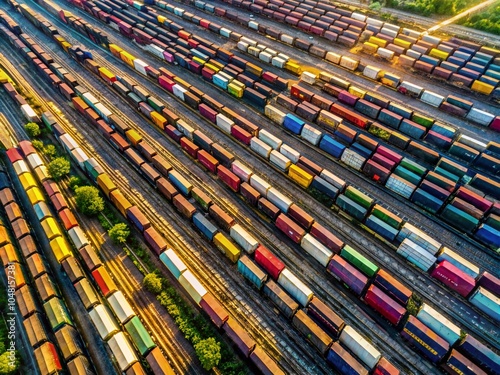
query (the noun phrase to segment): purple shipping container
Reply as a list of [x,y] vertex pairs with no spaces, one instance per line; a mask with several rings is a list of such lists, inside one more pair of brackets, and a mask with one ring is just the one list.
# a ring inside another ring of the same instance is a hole
[[344,90],[339,93],[338,98],[340,102],[348,105],[353,106],[355,105],[359,98],[359,97],[356,96],[352,94],[347,91]]
[[487,272],[483,272],[477,281],[477,286],[481,286],[495,294],[495,295],[500,296],[500,279],[494,276]]
[[201,115],[203,116],[209,120],[214,123],[216,123],[216,119],[217,113],[216,111],[209,107],[205,104],[200,104],[198,108]]
[[335,277],[344,283],[358,295],[362,294],[368,283],[368,278],[342,258],[336,254],[332,259],[328,265],[327,270],[329,272]]

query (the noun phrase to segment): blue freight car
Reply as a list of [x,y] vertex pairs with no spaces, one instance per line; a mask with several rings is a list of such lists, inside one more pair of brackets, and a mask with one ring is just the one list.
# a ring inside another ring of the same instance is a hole
[[193,222],[196,227],[205,237],[211,241],[213,240],[213,238],[218,231],[218,228],[207,219],[202,214],[198,212],[198,213],[194,214],[192,220],[193,218]]

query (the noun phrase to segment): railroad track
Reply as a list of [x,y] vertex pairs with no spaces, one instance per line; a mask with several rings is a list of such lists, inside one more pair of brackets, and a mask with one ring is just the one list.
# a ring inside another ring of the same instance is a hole
[[[396,64],[390,64],[390,70],[399,74],[414,83],[425,81],[428,88],[432,87],[433,91],[445,96],[451,93],[475,102],[476,107],[495,113],[500,107],[500,103],[493,101],[486,102],[487,98],[470,90],[465,90],[451,84],[447,84],[418,73],[412,73],[400,67]],[[279,45],[284,52],[291,56],[301,56],[306,65],[320,69],[325,67],[345,77],[347,75],[365,79],[360,73],[356,73],[311,55],[304,51],[298,50],[286,43],[265,36],[247,28],[223,18],[225,22],[229,22],[232,29],[244,35],[251,33],[250,39],[257,40],[265,44],[271,44]],[[258,14],[254,14],[246,9],[235,7],[221,1],[215,1],[219,6],[224,8],[231,7],[234,12],[246,16],[253,14],[252,20],[264,25],[279,29],[287,29],[287,34],[309,40],[311,36],[298,29]],[[360,54],[349,52],[349,48],[336,43],[330,43],[324,39],[317,37],[313,37],[315,45],[330,51],[337,52],[355,59],[360,59]],[[189,7],[191,13],[211,21],[220,23],[221,18],[213,14],[194,7],[191,1],[187,4],[181,1],[175,0],[184,8]],[[385,60],[366,54],[361,54],[362,63],[386,68],[388,64]],[[426,113],[433,113],[433,116],[447,123],[448,117],[437,109],[420,102],[426,109],[420,109]],[[183,25],[189,22],[156,6],[152,6],[158,13],[172,19],[176,19],[176,23]],[[381,85],[384,95],[394,94],[394,90]],[[479,125],[469,125],[475,131],[484,129]],[[454,118],[454,122],[465,123],[458,118]],[[403,95],[397,95],[401,101]],[[373,86],[369,89],[373,92]],[[412,103],[419,103],[417,100]],[[278,48],[270,47],[276,50]]]
[[[476,309],[465,308],[465,316],[461,316],[457,313],[454,313],[454,308],[448,309],[453,312],[452,315],[455,315],[458,321],[462,322],[466,326],[470,327],[470,318],[472,321],[476,321],[476,314],[484,317],[484,313],[478,313]],[[430,279],[428,275],[426,275],[426,281],[434,285],[435,287],[441,295],[445,294],[439,290],[441,288],[448,294],[449,290],[445,289],[433,279]],[[494,334],[491,328],[489,333],[482,333],[483,340],[484,339],[491,342],[493,340],[493,345],[497,345],[496,344],[497,339],[491,339],[489,335]],[[472,327],[475,329],[478,327],[481,332],[484,332],[484,329],[480,325],[484,324],[484,320],[479,319],[481,320]],[[400,265],[404,267],[408,265],[400,259],[398,259]],[[427,285],[423,285],[422,287],[426,292],[422,293],[428,295],[427,290]],[[351,232],[349,231],[347,232],[348,238],[352,238]],[[452,303],[453,307],[455,307],[457,303],[455,299]],[[394,266],[390,260],[388,263],[390,269],[390,266]],[[440,301],[438,298],[430,298],[431,300]],[[398,270],[397,268],[394,274],[397,274]],[[418,275],[415,279],[421,279]],[[373,257],[373,254],[370,254],[369,257]],[[439,302],[435,304],[439,307]],[[486,321],[491,321],[488,317]],[[311,205],[313,208],[317,205]],[[464,305],[468,307],[468,303]]]
[[188,344],[184,345],[179,345],[176,336],[168,327],[175,323],[161,319],[160,316],[165,315],[165,311],[159,311],[156,305],[160,303],[148,293],[143,293],[142,285],[129,269],[135,265],[130,264],[130,268],[124,265],[127,255],[116,251],[116,246],[110,246],[95,234],[103,230],[102,228],[92,220],[86,219],[77,212],[74,197],[71,196],[68,200],[77,216],[79,221],[86,230],[86,234],[93,243],[99,245],[99,253],[105,262],[106,266],[117,282],[121,290],[128,299],[132,301],[138,314],[142,319],[152,336],[156,344],[161,348],[163,352],[169,353],[168,360],[171,365],[177,374],[204,374],[204,371],[198,366],[194,367],[193,364],[187,361],[188,358],[195,358],[192,348],[188,351]]
[[[407,366],[406,362],[408,357],[408,353],[405,353],[403,359],[396,360],[395,362],[399,363],[401,367],[405,368]],[[378,341],[380,347],[384,346],[386,341],[388,340],[388,336],[383,334],[381,335],[379,334],[380,337]],[[357,321],[361,319],[362,318],[359,314],[358,316],[353,316],[351,320],[352,321]],[[276,249],[278,247],[274,244],[268,246],[272,249]],[[430,370],[431,369],[427,368],[421,372],[425,372],[423,373],[430,371]],[[359,304],[359,300],[355,300],[355,303]],[[362,329],[364,328],[361,324],[360,328]],[[349,309],[345,309],[345,311],[350,311]],[[391,352],[392,348],[391,349],[386,352]],[[354,324],[355,326],[359,326],[358,324]],[[396,345],[394,341],[392,345]],[[406,346],[401,345],[405,348],[406,351]],[[414,364],[417,361],[413,361]],[[345,305],[345,300],[344,302],[344,307]],[[297,262],[300,263],[301,261]]]
[[[272,352],[275,357],[279,357],[282,353],[275,348],[277,341],[273,338],[277,333],[271,334],[257,323],[249,321],[249,316],[256,317],[245,303],[239,305],[229,306],[231,310],[241,325],[248,328],[251,327],[255,339],[265,347]],[[201,280],[211,280],[211,288],[223,303],[228,306],[227,301],[231,301],[231,295],[225,291],[226,287],[224,283],[218,281],[214,283],[212,275],[216,273],[215,269],[206,266],[192,265],[196,272],[201,275]],[[117,179],[116,184],[129,199],[143,210],[149,217],[150,221],[158,223],[158,219],[159,215],[154,214],[154,210],[151,205],[145,205],[142,201],[135,198],[135,194],[128,195],[124,192],[130,191],[131,186],[135,186],[144,185],[144,180],[139,181],[135,178],[128,179],[134,181],[135,185]],[[174,229],[162,217],[160,226],[163,236],[164,234],[171,246],[177,249],[184,248],[183,255],[184,259],[189,259],[192,264],[192,254],[200,252],[194,252],[192,248],[187,248],[182,242],[178,240],[178,231],[173,235],[169,234]],[[308,367],[308,369],[319,367],[315,363],[316,359],[303,348],[303,343],[298,344],[290,337],[286,338],[280,338],[281,342],[297,351],[301,352],[301,356],[295,355],[296,361]],[[239,297],[247,295],[249,291],[240,287],[234,288],[235,285],[241,284],[241,278],[237,277],[233,277],[233,290],[240,289]],[[220,269],[227,268],[227,264],[220,260],[219,256],[211,256],[212,264],[219,264]],[[177,213],[170,214],[166,217],[177,223],[178,228],[183,228],[186,223],[178,223]],[[81,144],[85,144],[85,140],[78,133],[66,130]],[[190,238],[197,244],[198,248],[202,248],[206,245],[200,242],[196,234]],[[154,207],[160,207],[164,205],[164,201],[156,197]],[[32,39],[37,42],[43,48],[46,44],[31,33]],[[105,170],[112,175],[117,176],[116,171],[106,166]],[[254,303],[261,305],[261,298],[257,295],[254,299]],[[267,306],[260,306],[262,312],[262,316],[269,310]],[[288,364],[288,369],[293,371],[297,369],[297,365],[292,365]],[[93,149],[83,148],[90,154],[96,156]],[[276,332],[283,332],[285,326],[278,326]],[[58,58],[57,62],[66,66],[66,62]],[[323,365],[323,373],[328,371],[326,365]],[[78,79],[79,75],[73,71],[71,73]],[[308,364],[306,365],[303,358],[308,358]],[[283,360],[290,360],[287,358],[283,358],[281,363],[283,366]],[[112,109],[115,107],[110,105],[108,108]],[[114,165],[119,165],[118,162],[113,162]],[[154,192],[147,196],[154,196]],[[263,341],[265,337],[268,342]],[[137,190],[133,189],[134,194]],[[217,288],[213,287],[217,284]]]
[[[472,257],[481,268],[494,274],[498,274],[498,268],[496,263],[500,256],[489,249],[484,250],[484,246],[419,207],[398,195],[385,189],[382,189],[380,185],[367,180],[361,173],[348,169],[341,163],[330,155],[318,149],[311,149],[310,144],[291,134],[299,144],[304,145],[306,150],[315,154],[312,159],[321,165],[324,164],[325,158],[335,164],[347,171],[343,175],[346,180],[351,181],[353,175],[360,178],[356,180],[356,186],[362,187],[368,194],[377,199],[379,203],[394,211],[395,205],[390,206],[384,203],[388,201],[387,197],[395,199],[398,203],[396,212],[405,212],[407,207],[411,208],[417,218],[405,218],[406,220],[420,228],[435,238],[440,238],[442,243],[450,247],[455,248],[458,242],[466,241],[475,248],[456,248],[457,252],[467,259]],[[226,99],[235,105],[246,108],[245,115],[256,123],[261,124],[271,123],[269,119],[259,113],[255,114],[255,109],[242,101],[238,101],[226,93]],[[199,81],[204,85],[205,92],[220,94],[220,90],[202,80]],[[447,230],[443,240],[443,232],[423,223],[429,220],[443,228]],[[291,135],[283,129],[273,124],[270,128],[276,133],[277,131],[286,136]],[[137,50],[137,46],[126,39],[123,39],[122,43]],[[180,69],[180,77],[185,79],[186,76],[193,77],[188,73],[187,75],[185,69]],[[382,190],[379,195],[372,193],[374,187],[376,191]],[[156,59],[150,59],[142,57],[147,61],[156,61]],[[176,72],[176,68],[168,67]],[[236,144],[236,149],[242,145]]]
[[[163,347],[170,354],[169,358],[175,358],[175,360],[171,360],[175,365],[178,374],[184,374],[186,369],[190,367],[186,360],[183,365],[181,359],[189,358],[189,356],[182,356],[178,358],[179,353],[187,353],[187,350],[178,345],[174,344],[176,340],[175,335],[173,335],[171,331],[166,329],[165,326],[154,312],[154,309],[148,305],[141,305],[148,308],[148,325],[153,325],[155,329],[153,332],[161,332],[167,338],[171,338],[172,341],[162,339],[162,337],[157,334],[153,335],[155,337],[155,341],[160,343]],[[54,111],[52,106],[48,105],[46,100],[34,90],[30,90],[39,103],[44,103],[43,106],[50,111],[58,119],[59,123],[63,125],[67,124],[65,119],[61,117],[59,113]],[[67,201],[71,201],[73,210],[79,218],[79,222],[88,225],[75,208],[73,197]],[[14,68],[11,67],[10,72],[17,82],[26,82],[22,77],[16,74]],[[27,139],[24,133],[24,129],[20,128],[15,130],[23,139]],[[66,130],[74,137],[76,133],[66,126]],[[140,292],[138,295],[143,303],[146,299]],[[94,230],[97,233],[103,230],[94,225]],[[93,235],[93,231],[87,230],[87,235]],[[96,237],[93,236],[92,240],[96,243]],[[131,300],[135,301],[137,297],[133,298],[129,297]],[[25,89],[30,86],[24,84]],[[195,374],[201,372],[187,372]],[[144,308],[139,311],[143,312]],[[138,290],[136,288],[131,290]],[[124,271],[126,270],[122,267]]]

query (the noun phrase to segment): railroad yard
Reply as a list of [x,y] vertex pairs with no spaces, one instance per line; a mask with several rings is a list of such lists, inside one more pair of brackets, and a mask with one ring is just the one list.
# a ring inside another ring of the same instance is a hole
[[[0,225],[0,258],[3,265],[0,334],[6,331],[0,353],[6,373],[87,375],[92,374],[319,374],[372,375],[423,374],[500,375],[500,50],[485,45],[486,35],[454,26],[446,27],[469,36],[436,37],[422,29],[416,30],[389,23],[353,3],[332,3],[325,0],[185,0],[1,0],[0,5]],[[490,45],[500,45],[500,37],[491,36]]]

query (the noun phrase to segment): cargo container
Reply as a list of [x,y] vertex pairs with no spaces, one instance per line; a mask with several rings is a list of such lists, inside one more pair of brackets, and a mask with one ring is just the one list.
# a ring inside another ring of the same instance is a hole
[[267,274],[260,269],[251,259],[246,256],[242,256],[238,261],[238,271],[256,287],[260,290],[266,281],[267,279]]
[[179,281],[181,285],[188,293],[195,302],[199,304],[201,300],[207,293],[206,289],[203,286],[189,270],[183,272],[179,278]]
[[338,342],[334,342],[331,347],[327,354],[326,359],[329,364],[336,370],[341,374],[350,375],[368,375],[368,370],[353,357],[351,355],[348,351],[344,350]]
[[358,252],[348,245],[345,245],[341,251],[340,256],[346,260],[370,278],[376,274],[379,269],[378,267]]
[[485,313],[489,316],[493,318],[498,321],[500,320],[500,298],[489,291],[481,287],[480,287],[470,296],[469,300],[472,304]]
[[419,311],[416,316],[418,320],[424,324],[435,332],[447,342],[452,345],[460,338],[461,332],[460,328],[454,324],[437,311],[427,304],[423,303]]
[[44,303],[43,302],[43,307],[50,325],[53,331],[57,331],[61,327],[65,325],[65,324],[72,325],[73,323],[62,300],[57,297],[55,297]]
[[490,349],[486,346],[470,335],[466,335],[466,336],[459,344],[456,348],[461,353],[465,355],[482,368],[496,375],[500,373],[500,356],[495,353]]
[[409,239],[405,238],[398,248],[397,253],[419,268],[427,272],[434,264],[436,262],[437,258],[432,255],[427,251],[423,248]]
[[135,313],[127,300],[121,291],[117,291],[117,292],[111,295],[108,299],[108,301],[115,315],[120,323],[123,324],[130,320],[135,314]]
[[126,217],[132,222],[141,233],[146,229],[150,227],[152,225],[151,224],[144,214],[142,212],[137,206],[131,206],[127,211]]
[[482,370],[470,360],[453,348],[446,362],[442,366],[443,368],[448,374],[453,375],[458,373],[474,375],[486,375],[486,373]]
[[239,245],[248,253],[253,253],[258,246],[259,245],[258,241],[254,238],[242,228],[239,224],[231,225],[230,231],[230,235],[233,240]]
[[46,342],[34,350],[34,359],[37,364],[40,373],[47,374],[53,374],[61,372],[63,368],[60,361],[59,355],[57,354],[57,350],[54,344],[50,342]]
[[401,332],[401,336],[426,357],[434,363],[440,362],[449,351],[449,344],[423,323],[413,316],[409,316],[407,323]]
[[343,259],[339,256],[335,255],[332,259],[328,265],[327,271],[331,274],[337,279],[342,282],[346,285],[351,289],[358,295],[361,295],[368,283],[368,279],[364,275]]
[[138,361],[138,359],[132,347],[127,338],[123,332],[119,332],[114,335],[108,340],[108,344],[114,357],[117,359],[118,366],[122,372],[125,371]]
[[240,183],[241,182],[239,177],[227,168],[221,165],[220,164],[217,168],[217,174],[220,179],[234,191],[237,192],[239,191]]
[[178,256],[172,249],[168,249],[161,253],[159,257],[162,262],[177,280],[178,280],[180,276],[183,272],[187,270],[186,266]]
[[297,328],[318,351],[323,355],[325,355],[331,345],[333,341],[331,337],[327,334],[303,311],[299,310],[294,316],[292,322],[293,326]]
[[350,326],[346,325],[342,331],[339,339],[340,343],[344,345],[352,352],[366,365],[371,369],[373,369],[381,358],[380,352],[375,348],[363,337],[355,330]]
[[240,325],[230,317],[226,322],[223,329],[230,339],[243,354],[246,357],[248,357],[255,347],[256,343]]
[[284,215],[286,214],[280,214],[276,220],[276,224],[277,228],[281,230],[285,234],[296,243],[300,243],[303,237],[307,232],[291,219]]
[[477,280],[477,285],[481,286],[497,295],[500,295],[500,280],[494,276],[489,273],[485,271],[481,274]]
[[365,302],[386,318],[389,322],[395,326],[398,326],[406,314],[406,309],[399,305],[396,301],[392,299],[375,285],[371,285],[368,289],[364,297]]
[[374,279],[373,283],[380,289],[394,299],[401,305],[406,306],[412,295],[412,291],[391,276],[389,273],[382,269],[380,269]]

